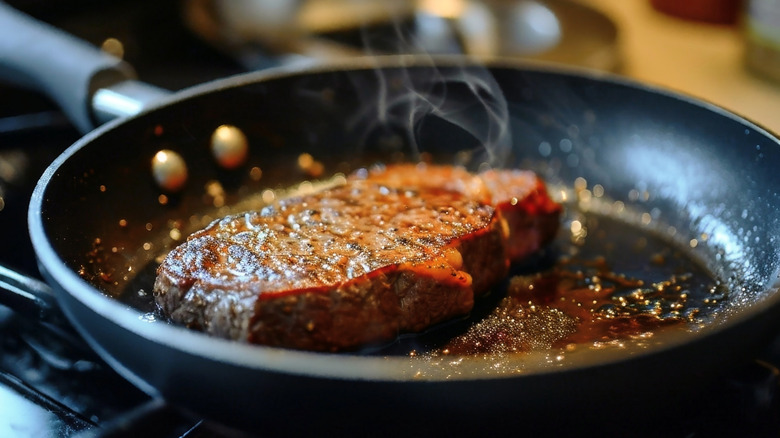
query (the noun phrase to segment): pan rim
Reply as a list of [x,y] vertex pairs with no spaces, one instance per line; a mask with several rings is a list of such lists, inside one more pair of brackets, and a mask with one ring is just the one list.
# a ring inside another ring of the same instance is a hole
[[[490,374],[457,378],[444,374],[422,379],[408,373],[409,359],[308,352],[244,344],[211,337],[205,334],[165,324],[151,324],[140,319],[140,312],[104,295],[67,266],[54,249],[46,233],[42,212],[47,188],[61,166],[79,151],[107,132],[125,123],[127,119],[111,121],[87,134],[68,148],[50,164],[37,183],[32,196],[28,212],[29,231],[39,264],[65,293],[79,301],[93,311],[125,329],[152,342],[212,360],[271,372],[333,379],[385,381],[450,381],[491,380],[499,378],[519,378],[570,371],[587,367],[598,367],[681,346],[737,325],[777,305],[780,294],[774,293],[762,303],[754,303],[730,317],[721,324],[711,324],[696,332],[664,340],[661,347],[636,352],[632,354],[619,354],[607,360],[603,352],[596,352],[595,359],[564,367],[546,366],[519,374],[501,375]],[[363,58],[335,63],[287,67],[238,75],[193,87],[162,101],[131,118],[142,117],[156,109],[206,93],[215,93],[225,89],[295,75],[304,75],[344,69],[366,69],[396,67],[431,67],[463,64],[464,57],[423,57],[403,55],[377,58]],[[734,120],[771,138],[777,136],[747,119],[712,103],[680,93],[637,82],[608,73],[551,65],[545,63],[509,60],[476,61],[469,59],[475,67],[498,68],[505,67],[592,78],[657,93],[703,107]]]

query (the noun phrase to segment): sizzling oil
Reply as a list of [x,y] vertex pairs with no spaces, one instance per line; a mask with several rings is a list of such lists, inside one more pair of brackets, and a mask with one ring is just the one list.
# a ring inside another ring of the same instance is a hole
[[440,350],[442,354],[469,355],[520,352],[578,344],[610,341],[627,337],[638,336],[661,327],[680,324],[689,320],[696,312],[686,306],[692,274],[673,275],[666,281],[649,284],[638,278],[630,278],[613,272],[602,257],[588,263],[572,260],[563,260],[547,271],[532,275],[518,275],[510,279],[506,296],[490,314],[444,345]]
[[469,317],[420,335],[404,337],[397,343],[379,352],[426,357],[496,356],[537,351],[570,351],[579,348],[600,348],[622,340],[645,338],[660,330],[690,328],[705,321],[726,296],[725,289],[687,250],[669,242],[648,229],[626,223],[622,219],[578,212],[576,234],[564,226],[555,243],[542,254],[522,266],[515,267],[513,274],[489,297],[480,302]]

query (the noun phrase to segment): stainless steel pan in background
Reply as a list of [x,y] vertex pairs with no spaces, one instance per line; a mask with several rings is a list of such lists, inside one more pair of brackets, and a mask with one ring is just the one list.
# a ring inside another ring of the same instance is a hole
[[192,32],[217,49],[228,54],[250,70],[269,67],[269,58],[256,56],[258,52],[285,58],[287,62],[355,56],[369,51],[376,56],[401,53],[448,54],[465,54],[486,57],[511,57],[561,63],[614,72],[621,68],[617,26],[605,14],[582,3],[563,0],[464,1],[460,2],[425,2],[402,0],[390,3],[372,0],[355,1],[349,0],[290,1],[284,2],[261,0],[228,1],[211,0],[187,0],[182,3],[185,23]]
[[[6,273],[4,301],[18,301],[26,293],[61,310],[98,355],[139,388],[174,405],[235,427],[270,435],[339,430],[345,433],[367,430],[423,434],[548,428],[540,419],[603,418],[604,413],[644,410],[701,386],[722,371],[743,362],[777,333],[780,200],[780,151],[777,138],[752,123],[711,104],[607,75],[505,61],[480,62],[459,58],[397,57],[344,60],[337,65],[273,70],[228,78],[165,97],[137,113],[90,131],[55,160],[40,179],[29,205],[29,230],[47,286]],[[637,240],[677,254],[702,273],[701,324],[602,349],[553,350],[521,355],[468,357],[461,360],[421,360],[402,353],[322,354],[246,345],[213,338],[160,321],[153,312],[150,297],[155,265],[175,243],[209,219],[263,200],[263,196],[312,178],[298,161],[303,153],[321,163],[325,176],[378,162],[429,159],[437,162],[531,168],[541,173],[567,209],[559,241],[539,261],[539,270],[565,255],[603,256],[615,270],[650,275],[665,268],[634,250]],[[87,131],[96,117],[84,97],[99,88],[98,96],[117,98],[124,78],[95,84],[93,72],[107,69],[115,79],[115,61],[87,50],[63,47],[23,64],[9,63],[19,55],[52,47],[46,36],[18,26],[23,18],[1,5],[0,29],[15,31],[0,38],[2,69],[30,84],[36,83],[66,107],[78,125]],[[213,131],[223,123],[239,127],[249,137],[250,155],[244,166],[231,171],[218,166],[207,148]],[[180,152],[190,173],[182,191],[168,194],[155,184],[150,167],[151,158],[162,148]],[[572,242],[583,225],[590,231],[584,242]],[[42,63],[66,53],[56,68]],[[62,71],[75,65],[80,72],[65,75]],[[49,286],[57,301],[46,299]]]

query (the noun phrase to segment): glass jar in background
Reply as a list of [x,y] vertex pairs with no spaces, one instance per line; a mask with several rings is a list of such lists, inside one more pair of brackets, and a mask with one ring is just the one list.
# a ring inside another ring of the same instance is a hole
[[780,81],[780,0],[748,0],[745,10],[744,23],[746,43],[745,57],[748,68],[759,75]]

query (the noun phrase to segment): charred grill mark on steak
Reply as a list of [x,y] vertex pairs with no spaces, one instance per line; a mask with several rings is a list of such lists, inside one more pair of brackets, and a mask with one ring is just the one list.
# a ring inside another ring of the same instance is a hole
[[[284,199],[257,211],[228,216],[191,235],[185,243],[172,250],[159,268],[154,290],[157,304],[172,320],[215,335],[253,343],[303,349],[335,351],[393,339],[401,332],[414,332],[470,311],[476,295],[483,294],[506,274],[511,260],[527,256],[554,236],[561,208],[550,200],[542,182],[532,172],[504,171],[474,175],[458,167],[401,165],[353,174],[344,185],[307,195]],[[508,248],[508,241],[518,248]]]

